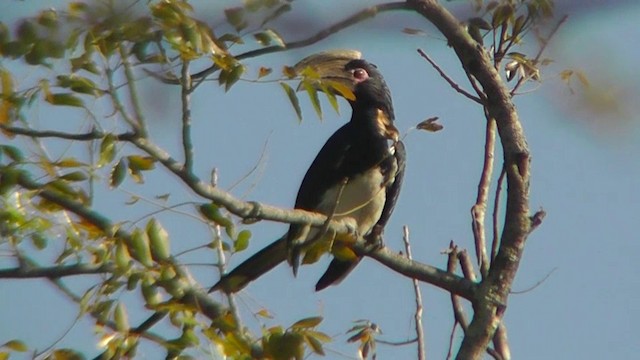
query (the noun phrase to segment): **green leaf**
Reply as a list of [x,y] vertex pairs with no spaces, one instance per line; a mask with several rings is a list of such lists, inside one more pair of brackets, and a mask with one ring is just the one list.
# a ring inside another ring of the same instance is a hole
[[77,159],[73,158],[64,158],[60,160],[54,163],[52,163],[56,166],[66,168],[80,167],[87,166],[87,164],[79,161]]
[[20,340],[15,340],[15,339],[7,342],[1,345],[0,347],[2,347],[10,349],[14,351],[20,352],[24,352],[28,351],[28,348],[24,342]]
[[316,88],[308,81],[302,80],[302,84],[304,88],[307,92],[309,96],[311,102],[319,118],[322,119],[322,111],[317,92]]
[[244,250],[248,247],[250,238],[251,238],[252,233],[248,230],[243,230],[238,233],[238,235],[236,240],[234,243],[234,250],[235,252],[239,252]]
[[323,92],[326,96],[330,104],[335,111],[339,114],[339,105],[336,97],[333,91],[328,88],[324,83],[321,83],[321,87]]
[[238,81],[245,70],[244,66],[240,64],[238,64],[230,71],[229,71],[226,77],[225,82],[225,92],[226,92]]
[[140,229],[135,229],[131,235],[125,239],[129,252],[133,258],[142,264],[147,267],[151,267],[153,265],[149,241],[149,239],[146,233],[139,230]]
[[268,46],[273,43],[278,46],[284,48],[285,46],[284,40],[272,29],[268,29],[264,31],[257,33],[253,35],[256,40],[260,45],[264,46]]
[[74,95],[70,93],[58,93],[52,94],[46,97],[46,101],[53,105],[69,106],[76,107],[84,107],[84,103],[81,99]]
[[129,168],[135,170],[146,171],[151,170],[155,168],[155,159],[150,156],[131,155],[126,157],[129,164]]
[[92,80],[88,79],[88,78],[73,74],[71,75],[61,75],[57,76],[57,82],[59,87],[69,88],[73,91],[77,93],[87,94],[95,96],[98,92],[97,90],[97,86]]
[[128,250],[123,241],[117,241],[115,248],[115,253],[114,257],[115,263],[119,270],[124,271],[128,270],[131,261],[131,257]]
[[311,317],[303,319],[300,320],[294,323],[291,327],[293,329],[300,329],[311,328],[315,327],[321,323],[323,319],[323,318],[319,316],[317,317]]
[[312,336],[308,336],[305,332],[304,337],[304,339],[314,353],[324,356],[325,354],[324,350],[323,349],[323,345],[321,341],[316,338]]
[[234,7],[232,8],[228,8],[224,10],[225,16],[228,22],[234,27],[237,32],[239,32],[247,27],[247,23],[244,19],[244,9],[241,7]]
[[47,244],[47,238],[40,233],[39,232],[35,232],[31,234],[31,239],[33,244],[38,250],[42,250],[46,248]]
[[303,121],[302,120],[302,113],[298,99],[294,89],[286,83],[284,82],[280,82],[281,87],[283,88],[289,99],[296,113],[299,122]]
[[110,175],[110,188],[117,188],[124,180],[126,176],[127,164],[125,158],[121,158],[118,162],[112,169]]
[[7,156],[13,161],[16,162],[22,162],[24,159],[24,157],[21,150],[13,146],[7,145],[1,145],[2,152]]
[[154,260],[159,261],[166,260],[171,256],[170,251],[169,236],[167,231],[155,219],[151,219],[147,224],[146,229],[147,234],[149,238],[151,253]]
[[111,162],[115,158],[116,148],[115,144],[117,139],[113,134],[107,134],[101,143],[100,148],[99,159],[97,165],[98,169],[99,168]]
[[68,181],[75,182],[84,181],[88,179],[88,177],[84,172],[80,171],[73,171],[75,172],[68,173],[61,176],[58,178]]
[[222,214],[219,207],[211,202],[207,204],[201,204],[198,208],[201,214],[205,216],[209,220],[213,221],[213,222],[226,228],[232,225],[231,220],[223,215]]
[[128,318],[125,306],[122,302],[118,302],[115,308],[114,313],[114,320],[117,330],[121,332],[125,332],[129,330],[129,325]]

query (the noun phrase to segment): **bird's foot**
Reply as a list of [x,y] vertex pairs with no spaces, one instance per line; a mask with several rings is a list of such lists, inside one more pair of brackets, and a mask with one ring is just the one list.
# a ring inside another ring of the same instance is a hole
[[383,231],[383,227],[379,225],[375,225],[371,232],[365,236],[365,240],[367,244],[370,251],[376,250],[382,248],[384,245],[383,236],[382,238]]
[[360,233],[358,231],[358,225],[355,219],[348,217],[341,220],[345,225],[348,231],[346,233],[338,234],[336,237],[337,240],[348,242],[355,242],[360,237]]

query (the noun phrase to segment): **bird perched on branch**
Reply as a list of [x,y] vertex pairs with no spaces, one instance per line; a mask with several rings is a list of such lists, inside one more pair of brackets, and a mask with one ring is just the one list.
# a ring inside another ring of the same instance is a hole
[[[394,114],[391,96],[383,77],[376,66],[360,58],[360,52],[347,50],[317,53],[304,59],[295,66],[296,71],[309,75],[317,80],[316,88],[327,90],[346,98],[351,105],[352,115],[350,121],[335,132],[326,142],[307,171],[299,189],[294,208],[321,213],[337,221],[347,217],[354,219],[354,235],[361,236],[372,242],[380,242],[383,230],[393,211],[402,183],[405,166],[405,151],[403,143],[399,139],[399,132],[393,124]],[[361,258],[348,248],[348,243],[343,242],[319,228],[311,228],[306,225],[292,224],[286,234],[245,261],[220,279],[209,291],[236,292],[287,259],[296,273],[303,253],[303,262],[313,262],[323,253],[330,251],[334,253],[334,259],[316,285],[317,291],[339,282],[358,264]]]

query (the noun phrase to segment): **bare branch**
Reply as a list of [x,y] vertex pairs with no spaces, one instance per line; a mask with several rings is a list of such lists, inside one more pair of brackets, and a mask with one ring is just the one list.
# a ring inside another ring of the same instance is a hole
[[135,84],[136,80],[133,74],[133,67],[129,60],[129,54],[121,43],[119,47],[120,58],[122,59],[122,63],[124,67],[124,71],[132,107],[135,115],[135,122],[136,126],[135,129],[139,134],[141,136],[146,137],[147,135],[146,123],[140,102]]
[[[363,9],[352,15],[326,28],[307,38],[298,41],[286,42],[284,46],[276,45],[248,51],[234,57],[239,60],[256,57],[267,54],[295,49],[305,47],[316,43],[338,32],[365,20],[375,17],[379,13],[398,10],[409,10],[410,6],[405,2],[391,2],[373,6]],[[202,79],[215,72],[220,69],[215,65],[191,76],[195,79]],[[198,86],[201,82],[195,85]]]
[[[494,335],[493,339],[494,349],[497,355],[499,353],[499,359],[503,360],[507,360],[511,359],[511,354],[508,341],[507,334],[507,330],[503,321],[498,327]],[[496,356],[493,357],[498,359]]]
[[491,251],[491,263],[495,258],[498,250],[499,244],[499,227],[498,229],[499,221],[498,217],[499,215],[499,209],[502,186],[506,173],[503,165],[501,172],[497,181],[494,199],[492,218],[493,234],[492,244]]
[[182,115],[182,143],[184,151],[184,163],[185,171],[190,172],[192,171],[193,159],[193,146],[191,138],[191,111],[190,98],[192,87],[191,75],[189,73],[189,60],[184,60],[182,66],[181,77],[180,81],[181,85]]
[[[416,334],[417,334],[418,356],[418,360],[426,360],[426,352],[425,347],[426,343],[422,323],[422,314],[423,310],[422,299],[418,281],[414,279],[412,281],[415,295],[416,309],[414,317]],[[409,260],[412,260],[412,254],[409,239],[409,228],[405,225],[403,228],[403,240],[405,247],[406,255]]]
[[466,360],[481,359],[501,321],[512,284],[519,266],[526,239],[530,232],[529,205],[529,197],[530,159],[528,146],[509,90],[502,81],[500,74],[495,69],[491,58],[485,49],[472,39],[460,22],[438,2],[434,0],[408,0],[409,4],[420,14],[434,24],[447,39],[449,44],[455,51],[464,69],[477,80],[487,98],[485,107],[489,118],[495,119],[503,150],[508,188],[506,216],[500,247],[488,273],[480,285],[474,301],[474,317],[469,325],[456,359]]
[[[455,294],[451,294],[451,299],[454,316],[454,327],[451,332],[455,332],[455,325],[459,324],[464,333],[468,326],[468,321],[461,302],[459,297]],[[457,247],[454,244],[452,240],[449,245],[448,252],[447,271],[451,273],[455,273],[459,254]],[[449,353],[452,351],[449,349]]]
[[422,49],[417,49],[418,53],[426,60],[430,63],[443,79],[456,91],[466,97],[477,103],[482,105],[483,101],[479,98],[475,96],[463,89],[440,68]]
[[476,202],[471,208],[472,220],[472,226],[477,260],[480,267],[480,273],[483,278],[487,276],[489,269],[489,259],[487,253],[485,223],[485,218],[494,163],[494,152],[496,137],[495,121],[491,118],[487,116],[485,135],[485,141],[483,163],[483,167],[478,187]]
[[368,252],[369,244],[361,240],[357,240],[352,246],[355,251],[359,254],[368,256],[374,259],[393,270],[408,277],[437,286],[447,291],[458,295],[468,300],[473,300],[477,288],[477,284],[463,278],[427,264],[423,264],[399,255],[389,248],[384,247]]
[[53,279],[70,276],[85,275],[89,275],[109,273],[114,271],[113,265],[107,264],[98,265],[80,264],[76,264],[74,265],[58,265],[49,267],[27,266],[21,266],[13,268],[4,269],[0,269],[0,278],[13,278],[17,279],[40,278],[46,278]]
[[[54,138],[78,141],[89,141],[104,138],[108,133],[94,128],[90,132],[82,133],[72,133],[44,130],[37,130],[28,128],[8,126],[4,124],[0,124],[0,130],[11,133],[16,135],[20,135],[37,138]],[[130,141],[137,135],[131,132],[127,132],[119,134],[112,134],[118,141]]]

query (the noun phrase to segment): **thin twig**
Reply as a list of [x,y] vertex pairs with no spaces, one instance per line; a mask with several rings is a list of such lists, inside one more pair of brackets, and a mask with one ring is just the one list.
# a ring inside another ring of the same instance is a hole
[[453,343],[455,338],[455,334],[458,323],[457,321],[454,321],[452,329],[450,335],[449,339],[448,350],[446,358],[446,360],[450,360],[453,354]]
[[184,60],[182,65],[181,78],[182,121],[182,142],[184,154],[184,163],[185,171],[191,172],[193,167],[193,146],[191,138],[191,110],[190,97],[192,89],[192,83],[191,76],[189,72],[189,60]]
[[113,69],[110,68],[106,59],[104,59],[105,63],[105,74],[107,79],[108,89],[108,93],[112,103],[114,107],[114,114],[120,114],[125,122],[129,124],[135,133],[140,133],[141,129],[139,128],[139,124],[129,115],[121,101],[118,94],[118,90],[115,85],[114,77],[115,73]]
[[382,344],[392,346],[402,346],[411,344],[415,342],[419,342],[418,338],[413,338],[413,339],[401,341],[390,341],[386,340],[376,339],[376,342]]
[[[216,244],[216,253],[218,261],[216,265],[220,278],[222,278],[226,272],[227,263],[225,253],[223,246],[221,226],[217,223],[213,229],[214,237],[215,235],[214,241]],[[244,328],[242,325],[242,319],[241,319],[234,293],[230,292],[223,292],[225,293],[230,312],[238,329]],[[218,187],[218,172],[217,168],[212,169],[211,186]]]
[[[426,345],[422,322],[422,317],[423,307],[421,293],[417,279],[412,279],[415,296],[416,310],[414,316],[415,324],[415,328],[417,336],[418,355],[417,360],[426,360]],[[412,255],[409,237],[409,228],[405,224],[403,227],[403,240],[406,252],[406,255],[408,259],[412,260]]]
[[480,98],[475,96],[467,91],[463,89],[444,72],[422,49],[417,49],[418,53],[426,60],[427,60],[431,65],[448,84],[456,91],[466,97],[479,104],[484,104]]
[[495,193],[493,211],[492,215],[493,231],[493,236],[491,250],[491,261],[492,263],[497,254],[499,246],[499,214],[500,200],[503,182],[506,174],[506,170],[503,166],[499,177],[497,183]]
[[122,44],[119,47],[119,51],[123,66],[124,66],[124,74],[127,81],[127,85],[132,108],[135,115],[137,125],[136,129],[140,136],[145,137],[147,134],[146,123],[139,98],[136,86],[136,80],[133,74],[133,67],[128,58],[129,55]]
[[515,291],[512,290],[510,293],[513,294],[521,294],[529,292],[533,290],[539,286],[547,280],[557,269],[557,268],[558,267],[554,268],[540,280],[538,281],[533,285],[523,290]]
[[[401,2],[393,2],[376,5],[362,10],[322,30],[311,36],[304,39],[285,43],[284,46],[276,45],[248,51],[233,57],[239,60],[256,57],[267,54],[295,49],[305,47],[316,43],[342,30],[362,21],[373,17],[382,12],[400,10],[411,10],[410,5],[403,1]],[[195,79],[199,79],[194,86],[194,89],[200,85],[207,76],[215,72],[220,69],[215,65],[191,76]],[[164,81],[170,83],[172,81]]]
[[[466,332],[468,325],[468,321],[461,302],[459,297],[451,292],[451,299],[452,307],[454,315],[454,327],[451,332],[455,331],[455,324],[459,324],[464,333]],[[457,246],[455,246],[452,240],[449,245],[448,252],[447,271],[451,273],[455,273],[457,266],[459,252],[458,252]],[[451,352],[451,349],[448,351]]]

